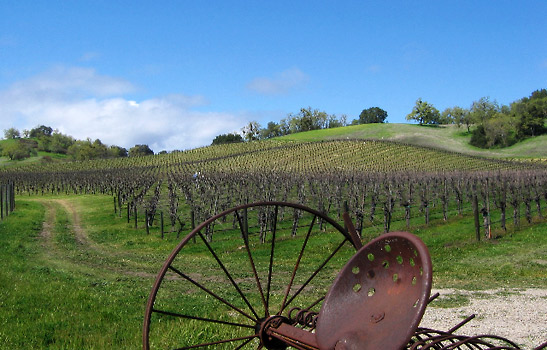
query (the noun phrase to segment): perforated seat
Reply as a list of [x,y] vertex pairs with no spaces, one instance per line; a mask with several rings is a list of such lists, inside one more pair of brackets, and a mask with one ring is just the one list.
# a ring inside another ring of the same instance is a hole
[[432,269],[430,255],[424,243],[415,235],[405,232],[395,232],[382,235],[361,248],[349,261],[340,272],[329,290],[318,317],[316,332],[316,339],[320,350],[346,349],[373,350],[398,350],[404,348],[414,333],[422,317],[430,295],[432,280]]

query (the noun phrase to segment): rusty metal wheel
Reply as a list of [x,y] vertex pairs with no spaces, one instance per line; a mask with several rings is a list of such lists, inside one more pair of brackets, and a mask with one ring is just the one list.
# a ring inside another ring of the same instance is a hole
[[212,217],[198,226],[180,242],[165,262],[158,274],[148,300],[143,328],[143,349],[284,349],[288,346],[283,341],[268,336],[267,329],[280,323],[286,323],[312,333],[315,327],[316,318],[328,290],[340,270],[360,246],[360,242],[353,243],[345,228],[322,213],[300,205],[280,202],[263,202],[236,207]]

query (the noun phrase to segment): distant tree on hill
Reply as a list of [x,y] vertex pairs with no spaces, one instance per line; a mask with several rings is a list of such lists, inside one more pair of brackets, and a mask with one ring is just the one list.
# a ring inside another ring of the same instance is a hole
[[127,149],[122,147],[113,145],[114,146],[110,146],[108,152],[110,156],[115,158],[122,157],[126,157],[128,156],[128,152]]
[[516,142],[515,136],[516,132],[515,124],[516,118],[511,118],[509,114],[510,110],[507,106],[500,106],[495,100],[491,101],[489,97],[483,97],[478,100],[473,102],[469,111],[471,122],[477,126],[471,132],[472,136],[470,142],[474,146],[483,148],[506,147]]
[[547,89],[541,89],[533,92],[529,98],[524,98],[516,102],[511,105],[511,111],[519,120],[517,124],[517,131],[519,138],[524,138],[528,136],[536,136],[547,132],[545,125],[547,121]]
[[68,148],[67,153],[71,158],[78,160],[88,160],[106,158],[108,157],[108,150],[106,145],[105,145],[98,139],[92,142],[89,138],[85,141],[77,141],[72,145]]
[[227,133],[229,134],[224,134],[218,135],[213,139],[212,144],[213,145],[244,142],[244,141],[241,135],[236,133]]
[[19,130],[16,130],[18,129],[11,127],[13,128],[5,129],[4,132],[4,138],[7,139],[17,139],[21,137]]
[[[75,140],[71,136],[65,135],[57,131],[55,131],[49,138],[49,143],[47,151],[54,153],[66,154],[70,146],[74,144]],[[40,140],[46,139],[48,137],[41,137]]]
[[255,121],[251,121],[244,127],[241,130],[243,134],[243,138],[247,141],[252,141],[261,139],[260,138],[260,133],[261,127],[259,123]]
[[386,121],[388,114],[386,111],[378,107],[370,107],[372,108],[365,109],[361,112],[358,119],[354,120],[353,124],[360,124],[379,123],[383,123]]
[[260,130],[261,138],[264,139],[269,139],[274,137],[278,137],[283,135],[281,131],[280,125],[274,122],[270,121],[269,123],[268,121],[267,127]]
[[23,142],[18,141],[14,142],[8,144],[3,147],[2,151],[2,155],[7,157],[11,160],[21,160],[30,157],[33,153],[33,148],[29,147]]
[[478,100],[473,102],[470,109],[470,116],[474,124],[482,124],[489,119],[493,117],[498,113],[502,111],[497,101],[490,101],[490,97],[483,97]]
[[471,120],[469,110],[462,108],[458,106],[455,106],[451,108],[447,108],[442,112],[441,117],[441,124],[457,124],[458,128],[465,124],[467,126],[468,132],[471,124]]
[[40,126],[39,126],[30,130],[29,136],[33,138],[37,138],[41,136],[51,136],[53,132],[53,130],[52,128],[47,126],[42,125]]
[[407,120],[413,120],[417,121],[421,125],[434,125],[439,124],[441,115],[439,111],[431,104],[419,98],[416,103],[411,113],[409,113],[406,117]]
[[131,147],[128,153],[129,157],[153,155],[154,153],[150,148],[148,145],[143,144],[139,144],[132,147]]

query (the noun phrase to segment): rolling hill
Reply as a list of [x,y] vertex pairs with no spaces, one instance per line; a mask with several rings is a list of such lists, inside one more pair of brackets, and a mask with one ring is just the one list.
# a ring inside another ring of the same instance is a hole
[[[369,140],[392,141],[399,145],[429,149],[431,151],[446,151],[467,156],[490,158],[502,160],[539,160],[543,162],[547,162],[547,135],[531,138],[507,148],[501,149],[485,150],[469,145],[470,134],[466,132],[465,128],[459,128],[453,125],[447,126],[431,127],[408,124],[366,124],[298,133],[250,144],[209,146],[183,152],[177,152],[176,161],[190,162],[212,158],[225,157],[233,153],[242,153],[262,151],[267,149],[280,147],[288,142],[295,143],[306,143],[318,141],[349,140]],[[44,157],[54,161],[65,159],[66,155],[38,152],[37,155],[22,161],[11,161],[4,157],[0,157],[0,166],[11,166],[37,164],[45,164]],[[12,140],[0,140],[0,147],[14,141]],[[123,158],[113,162],[123,162]]]

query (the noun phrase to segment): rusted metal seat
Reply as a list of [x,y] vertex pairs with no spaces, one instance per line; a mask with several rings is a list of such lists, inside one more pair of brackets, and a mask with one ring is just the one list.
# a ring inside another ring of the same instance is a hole
[[404,348],[414,333],[423,315],[430,295],[432,280],[432,266],[430,256],[424,243],[416,236],[406,232],[395,232],[382,235],[361,248],[349,261],[340,272],[329,290],[318,317],[316,332],[316,341],[320,350],[365,349],[397,350]]

